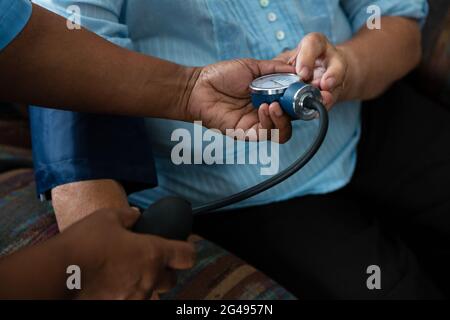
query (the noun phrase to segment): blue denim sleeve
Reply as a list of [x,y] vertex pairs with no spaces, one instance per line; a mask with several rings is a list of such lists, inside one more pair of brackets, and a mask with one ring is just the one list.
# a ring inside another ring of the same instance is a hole
[[49,191],[54,187],[72,182],[102,179],[112,179],[121,182],[128,193],[154,187],[157,183],[150,143],[147,138],[144,119],[124,117],[108,116],[62,111],[36,107],[30,107],[30,115],[35,171],[38,195],[49,195]]
[[[150,188],[156,186],[157,182],[150,143],[147,139],[147,135],[144,119],[85,114],[73,112],[53,110],[37,107],[30,107],[30,114],[35,170],[38,193],[48,195],[50,190],[56,186],[79,181],[102,179],[112,179],[121,182],[128,193]],[[128,38],[128,27],[120,21],[125,0],[34,0],[34,2],[62,16],[79,18],[82,25],[113,43],[129,49],[133,49],[132,41]],[[73,16],[73,11],[68,10],[72,5],[79,8],[80,16]]]
[[27,23],[31,15],[32,11],[32,7],[31,3],[27,0],[0,0],[0,51],[6,47],[9,43],[13,41],[16,36],[21,32]]
[[428,13],[428,4],[426,0],[341,0],[341,4],[351,23],[354,32],[357,32],[367,21],[369,17],[373,14],[372,11],[368,10],[370,6],[375,6],[379,8],[382,16],[397,16],[406,17],[418,20],[422,26],[424,24]]

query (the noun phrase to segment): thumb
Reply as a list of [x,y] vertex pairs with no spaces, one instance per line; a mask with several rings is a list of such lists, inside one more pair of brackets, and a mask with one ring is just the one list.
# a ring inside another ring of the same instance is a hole
[[134,208],[126,208],[118,210],[119,218],[122,226],[128,229],[130,229],[134,226],[141,215],[139,209],[132,207]]
[[194,266],[196,258],[195,248],[193,244],[186,242],[171,240],[165,240],[166,246],[165,251],[166,255],[167,267],[177,270],[183,270],[192,268]]

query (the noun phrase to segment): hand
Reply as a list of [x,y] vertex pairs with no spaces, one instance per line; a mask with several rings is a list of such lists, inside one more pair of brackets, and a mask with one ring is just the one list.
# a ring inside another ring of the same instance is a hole
[[140,214],[132,209],[115,210],[109,209],[99,211],[75,224],[60,235],[65,248],[72,264],[80,265],[82,276],[82,288],[77,298],[82,299],[149,299],[153,292],[158,293],[167,291],[175,285],[176,277],[173,270],[191,268],[194,263],[194,250],[193,245],[183,242],[166,240],[155,236],[135,234],[128,230],[134,225]]
[[[252,106],[249,86],[254,79],[270,73],[294,72],[294,68],[285,63],[272,61],[259,61],[248,59],[240,59],[207,66],[198,70],[197,79],[190,96],[187,108],[190,120],[201,120],[206,127],[218,129],[225,133],[227,129],[241,129],[247,132],[252,128],[258,133],[260,129],[279,129],[279,143],[285,143],[291,136],[291,120],[282,110],[278,104],[264,105],[257,109]],[[259,136],[251,136],[249,140],[257,140]]]
[[324,34],[317,33],[311,33],[304,37],[296,50],[286,52],[282,54],[275,59],[295,66],[296,72],[304,82],[310,83],[316,87],[320,88],[325,105],[330,109],[333,105],[342,100],[347,78],[348,62],[348,58],[345,52],[331,44]]

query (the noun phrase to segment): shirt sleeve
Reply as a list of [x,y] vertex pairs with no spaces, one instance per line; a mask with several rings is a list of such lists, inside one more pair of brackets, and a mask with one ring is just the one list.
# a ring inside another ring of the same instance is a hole
[[23,29],[29,20],[32,12],[32,6],[30,0],[0,0],[0,51],[10,44]]
[[425,22],[428,12],[428,4],[426,0],[341,0],[341,4],[351,23],[354,33],[360,30],[367,21],[368,19],[373,13],[368,11],[369,6],[377,6],[380,10],[382,16],[398,16],[410,18],[418,20],[422,27]]
[[[33,0],[33,2],[57,14],[67,18],[70,17],[79,19],[79,23],[84,27],[111,42],[119,46],[132,50],[134,50],[133,43],[129,37],[128,26],[121,21],[121,17],[126,0]],[[77,8],[79,15],[70,10],[72,8]]]

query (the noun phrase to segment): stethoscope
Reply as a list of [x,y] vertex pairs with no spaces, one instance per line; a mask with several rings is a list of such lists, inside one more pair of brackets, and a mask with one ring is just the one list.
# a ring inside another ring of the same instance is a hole
[[162,199],[151,206],[144,212],[134,227],[134,231],[141,233],[151,234],[174,240],[186,240],[192,231],[193,216],[208,213],[223,208],[252,197],[273,187],[287,179],[302,169],[316,154],[324,142],[328,129],[329,118],[327,110],[323,104],[320,90],[312,85],[301,82],[297,75],[278,73],[264,76],[256,79],[251,83],[250,88],[253,106],[260,106],[265,103],[270,104],[278,101],[283,110],[294,120],[310,121],[315,120],[319,121],[319,127],[317,135],[312,144],[303,155],[290,166],[272,177],[256,185],[245,190],[221,199],[193,208],[189,202],[179,197],[170,197]]

